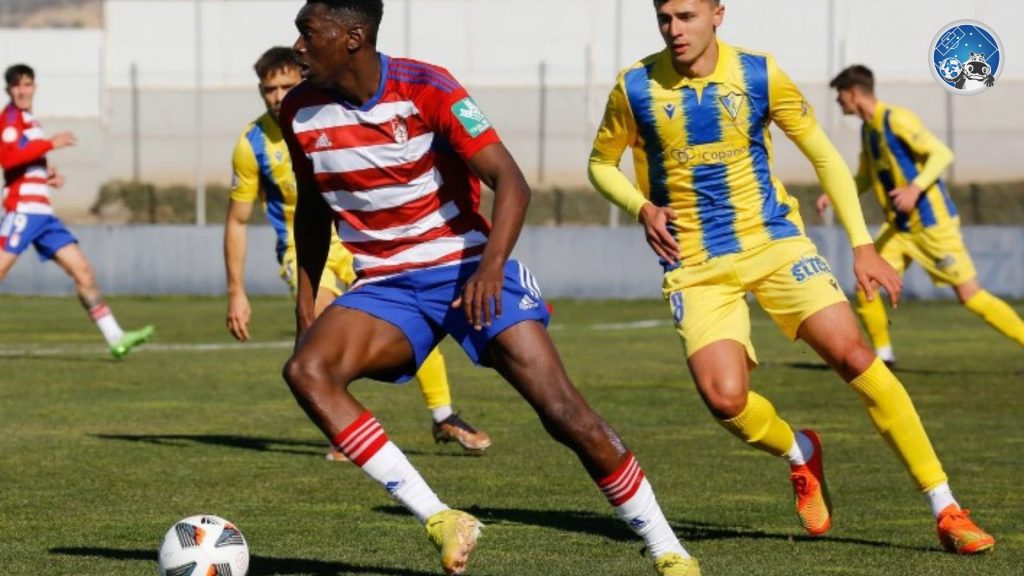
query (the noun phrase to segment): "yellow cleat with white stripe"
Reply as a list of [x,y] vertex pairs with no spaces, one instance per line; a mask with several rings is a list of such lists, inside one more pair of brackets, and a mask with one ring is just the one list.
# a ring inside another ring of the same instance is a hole
[[697,558],[685,558],[681,555],[677,553],[670,553],[662,556],[655,562],[655,569],[658,576],[701,576],[701,572]]
[[435,514],[427,519],[425,527],[429,539],[441,553],[441,565],[447,575],[459,575],[464,573],[468,564],[469,556],[475,547],[483,525],[478,519],[468,513],[457,510],[449,509]]

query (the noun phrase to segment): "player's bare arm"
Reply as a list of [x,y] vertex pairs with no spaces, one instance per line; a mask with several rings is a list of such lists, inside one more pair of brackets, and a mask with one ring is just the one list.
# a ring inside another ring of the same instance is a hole
[[478,330],[492,322],[492,304],[496,317],[501,315],[501,298],[505,264],[520,234],[531,195],[530,189],[520,169],[504,145],[500,142],[488,146],[473,156],[468,163],[484,183],[496,192],[492,216],[493,226],[478,269],[466,282],[459,297],[451,304],[456,308],[462,307],[469,323]]
[[919,199],[924,192],[921,187],[914,183],[911,183],[906,186],[899,187],[889,191],[889,195],[897,211],[907,214],[911,213],[916,206]]
[[320,280],[329,252],[332,220],[332,215],[327,205],[320,196],[315,185],[302,179],[298,179],[298,198],[294,220],[294,237],[297,257],[298,287],[296,297],[296,343],[300,340],[303,334],[316,318],[315,300]]
[[54,135],[50,140],[50,142],[54,150],[75,145],[77,144],[77,139],[73,133],[69,132],[62,132]]
[[251,318],[251,307],[245,290],[244,271],[247,247],[247,223],[252,213],[253,202],[230,200],[225,226],[224,241],[224,252],[227,280],[227,287],[229,300],[226,321],[227,328],[237,340],[246,341],[250,338],[248,326]]

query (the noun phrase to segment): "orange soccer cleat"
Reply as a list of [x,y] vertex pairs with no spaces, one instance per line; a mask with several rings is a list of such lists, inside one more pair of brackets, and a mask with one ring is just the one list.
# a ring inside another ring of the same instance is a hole
[[813,430],[806,429],[799,432],[808,437],[814,446],[814,453],[810,461],[803,465],[791,466],[791,473],[790,480],[793,486],[796,510],[803,526],[810,535],[821,535],[827,532],[831,526],[831,503],[823,471],[821,442],[818,436]]
[[961,508],[955,504],[951,504],[940,512],[937,522],[937,530],[940,541],[945,549],[949,552],[966,555],[978,554],[991,550],[995,544],[994,538],[976,525],[969,517],[969,511]]

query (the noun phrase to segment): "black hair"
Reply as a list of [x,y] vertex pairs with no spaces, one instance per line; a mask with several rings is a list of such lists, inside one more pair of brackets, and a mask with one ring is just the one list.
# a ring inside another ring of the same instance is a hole
[[35,72],[31,67],[22,63],[11,65],[6,70],[4,76],[7,86],[13,86],[20,82],[21,79],[26,76],[31,80],[35,80]]
[[857,87],[870,94],[874,94],[874,76],[871,70],[864,65],[857,64],[848,67],[840,72],[830,83],[830,87],[839,90],[845,90]]
[[269,49],[261,55],[254,65],[254,70],[261,81],[272,73],[292,69],[299,71],[302,67],[301,61],[297,53],[290,47],[277,46]]
[[342,21],[352,24],[356,23],[365,25],[368,30],[368,39],[372,44],[376,44],[377,34],[383,14],[383,0],[307,0],[307,5],[318,4],[323,5]]

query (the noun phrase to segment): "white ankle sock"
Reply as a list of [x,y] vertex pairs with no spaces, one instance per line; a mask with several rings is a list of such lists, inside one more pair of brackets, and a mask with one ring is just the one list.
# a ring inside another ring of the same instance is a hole
[[436,423],[439,423],[443,421],[453,414],[453,409],[450,404],[431,409],[433,421]]
[[89,309],[88,312],[101,332],[108,344],[112,346],[117,344],[122,338],[124,334],[108,306],[103,302]]
[[795,440],[792,446],[784,456],[792,466],[804,465],[814,456],[814,447],[812,442],[806,435],[798,431],[795,434]]
[[929,503],[934,517],[938,519],[939,515],[945,508],[951,504],[959,506],[953,495],[948,483],[944,483],[926,492],[925,496]]

